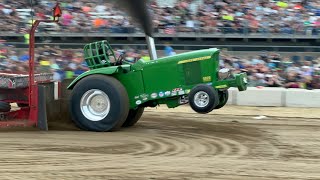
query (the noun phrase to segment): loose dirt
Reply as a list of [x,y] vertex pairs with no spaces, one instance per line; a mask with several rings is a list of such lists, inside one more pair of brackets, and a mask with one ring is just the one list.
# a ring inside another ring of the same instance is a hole
[[1,179],[87,179],[176,179],[233,179],[246,180],[257,179],[261,180],[273,179],[320,179],[320,110],[315,108],[266,108],[228,106],[205,115],[195,113],[187,105],[175,109],[159,108],[148,108],[139,122],[133,127],[123,129],[117,132],[98,133],[75,130],[53,130],[46,132],[22,129],[18,130],[0,130],[0,167]]

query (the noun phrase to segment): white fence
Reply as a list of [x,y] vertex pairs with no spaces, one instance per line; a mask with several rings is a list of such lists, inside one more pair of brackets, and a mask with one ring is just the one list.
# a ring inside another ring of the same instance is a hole
[[289,107],[320,107],[320,90],[293,89],[277,88],[270,88],[264,87],[262,88],[250,87],[245,91],[240,92],[235,88],[229,88],[229,97],[228,104],[236,105],[253,106],[258,106]]

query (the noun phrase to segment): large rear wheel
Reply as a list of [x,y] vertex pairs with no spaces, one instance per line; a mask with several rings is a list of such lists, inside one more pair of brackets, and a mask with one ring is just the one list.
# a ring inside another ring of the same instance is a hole
[[126,120],[122,126],[125,127],[130,127],[136,124],[141,117],[144,111],[144,107],[139,107],[136,109],[131,109],[129,112],[128,116]]
[[127,117],[129,110],[129,99],[125,88],[118,80],[114,78],[109,76],[99,75],[91,75],[81,80],[74,88],[71,95],[71,115],[73,120],[78,127],[84,130],[101,132],[104,131],[114,131],[119,130],[125,121]]

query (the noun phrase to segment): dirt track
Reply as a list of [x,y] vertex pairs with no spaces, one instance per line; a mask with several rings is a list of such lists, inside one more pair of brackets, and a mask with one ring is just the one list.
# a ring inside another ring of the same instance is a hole
[[[0,167],[1,179],[113,179],[237,179],[241,180],[256,179],[320,179],[320,114],[319,109],[275,108],[265,108],[235,107],[229,106],[207,115],[196,114],[188,107],[181,107],[169,110],[165,108],[155,109],[147,109],[142,119],[134,127],[111,133],[97,133],[78,131],[57,131],[41,132],[32,130],[16,131],[0,131]],[[258,115],[267,115],[266,119],[253,119]]]

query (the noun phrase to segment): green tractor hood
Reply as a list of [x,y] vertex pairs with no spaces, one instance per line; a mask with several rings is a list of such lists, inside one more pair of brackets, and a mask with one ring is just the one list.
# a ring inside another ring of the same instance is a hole
[[199,61],[211,59],[214,55],[218,55],[219,51],[217,48],[211,48],[209,49],[200,50],[189,52],[187,52],[171,56],[160,58],[156,60],[148,61],[146,61],[140,60],[136,63],[132,65],[132,70],[141,70],[146,67],[150,66],[154,66],[156,64],[160,65],[161,64],[169,64],[167,63],[181,64]]

